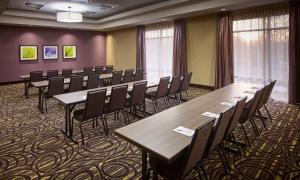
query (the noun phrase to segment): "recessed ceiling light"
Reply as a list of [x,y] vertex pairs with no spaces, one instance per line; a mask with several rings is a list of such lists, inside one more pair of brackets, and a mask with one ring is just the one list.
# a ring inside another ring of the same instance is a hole
[[221,11],[226,11],[227,9],[226,8],[222,8]]

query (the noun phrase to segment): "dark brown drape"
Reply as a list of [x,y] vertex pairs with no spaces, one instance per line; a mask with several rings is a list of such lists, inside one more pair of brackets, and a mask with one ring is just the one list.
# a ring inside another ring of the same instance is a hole
[[300,103],[300,1],[298,0],[293,0],[290,2],[289,11],[289,19],[290,17],[289,26],[289,103],[296,104],[296,103]]
[[186,23],[184,19],[179,19],[181,20],[175,20],[174,25],[174,36],[173,55],[173,74],[177,75],[181,74],[185,74],[187,71],[187,62],[186,43]]
[[217,23],[217,49],[216,56],[217,54],[216,65],[216,71],[215,88],[220,88],[230,84],[233,83],[234,79],[233,74],[233,32],[232,28],[233,24],[233,18],[232,13],[221,13],[223,14],[218,14]]
[[143,68],[144,70],[144,72],[146,72],[146,68],[145,47],[145,26],[138,26],[137,29],[136,46],[137,46],[136,59],[136,68]]

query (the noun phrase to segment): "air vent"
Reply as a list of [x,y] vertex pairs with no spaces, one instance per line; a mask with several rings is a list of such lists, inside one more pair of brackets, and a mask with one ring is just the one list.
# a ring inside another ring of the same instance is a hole
[[85,16],[91,16],[95,14],[96,14],[96,12],[90,11],[86,11],[82,14]]
[[72,2],[78,3],[87,4],[89,3],[89,0],[69,0]]
[[118,5],[108,4],[102,4],[100,5],[99,6],[100,10],[111,9],[118,7]]
[[32,9],[39,10],[45,5],[43,4],[38,3],[26,2],[25,5],[25,7]]

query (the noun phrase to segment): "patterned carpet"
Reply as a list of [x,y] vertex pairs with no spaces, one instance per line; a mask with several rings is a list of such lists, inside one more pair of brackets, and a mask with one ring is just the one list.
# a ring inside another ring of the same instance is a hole
[[[110,136],[105,136],[101,127],[93,129],[91,123],[84,124],[84,128],[86,146],[82,146],[81,143],[75,144],[64,137],[60,130],[64,125],[64,109],[54,100],[50,101],[48,108],[48,114],[40,114],[36,106],[38,101],[37,96],[37,91],[33,89],[30,92],[30,98],[26,99],[23,95],[23,84],[0,86],[0,179],[141,179],[141,154],[139,149],[114,135],[113,130],[125,125],[122,119],[116,122],[110,118],[109,123]],[[300,108],[295,106],[273,101],[268,103],[273,119],[271,123],[268,119],[267,128],[263,128],[261,124],[257,121],[261,133],[259,137],[255,138],[251,128],[248,128],[254,146],[244,149],[242,155],[231,155],[232,172],[230,176],[225,176],[221,163],[216,153],[212,153],[204,162],[206,172],[210,179],[300,179],[300,118]],[[197,97],[208,92],[202,89],[190,88],[189,93],[192,98]],[[76,123],[74,131],[76,140],[80,141],[80,135],[78,127]],[[238,127],[235,133],[240,141],[245,140]],[[197,174],[192,171],[186,179],[196,179]],[[140,120],[131,116],[131,122]],[[152,111],[150,103],[147,110]]]

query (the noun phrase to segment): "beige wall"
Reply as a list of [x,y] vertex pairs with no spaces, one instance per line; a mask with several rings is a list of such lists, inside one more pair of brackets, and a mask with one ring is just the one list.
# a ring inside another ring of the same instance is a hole
[[[217,20],[216,15],[210,15],[208,16],[203,16],[191,18],[187,18],[187,51],[188,71],[193,72],[192,80],[191,82],[195,84],[214,86],[215,78],[215,70],[216,48],[216,32]],[[117,69],[135,68],[136,58],[136,28],[129,28],[116,31],[108,32],[107,37],[107,64],[114,64]]]
[[187,19],[187,51],[188,71],[193,72],[192,80],[191,83],[205,85],[214,86],[215,80],[215,72],[216,50],[216,37],[217,19],[216,15],[210,15],[208,16],[204,16],[192,18]]
[[129,29],[125,29],[114,31],[108,32],[107,35],[106,45],[107,45],[106,51],[107,55],[107,65],[112,64],[114,65],[116,69],[124,69],[135,68],[136,66],[136,28],[127,28]]

